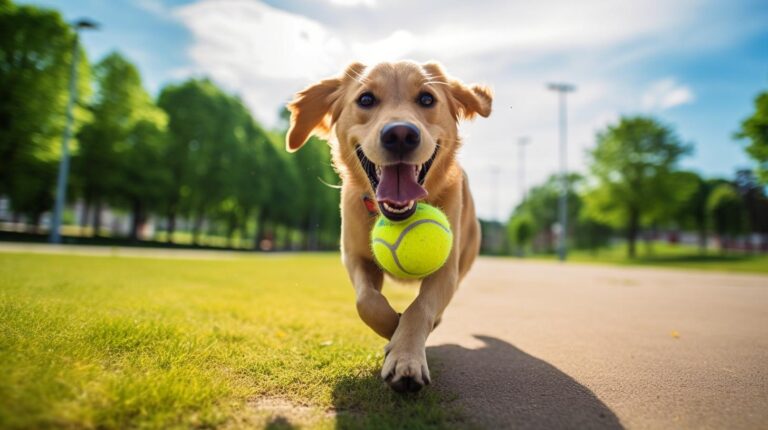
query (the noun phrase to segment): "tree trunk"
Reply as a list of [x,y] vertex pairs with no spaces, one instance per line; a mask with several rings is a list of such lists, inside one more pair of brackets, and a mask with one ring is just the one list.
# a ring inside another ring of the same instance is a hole
[[83,205],[81,213],[80,226],[80,235],[82,236],[84,235],[84,231],[88,224],[88,218],[90,210],[90,199],[85,198],[83,202]]
[[32,221],[29,226],[28,229],[29,232],[37,233],[40,232],[40,226],[42,215],[43,214],[39,212],[32,214]]
[[242,221],[239,227],[240,229],[240,240],[238,248],[239,249],[247,248],[247,240],[250,236],[249,227],[249,221],[251,214],[251,208],[243,208],[242,217]]
[[169,209],[167,216],[167,230],[166,235],[167,233],[166,242],[169,244],[173,244],[173,238],[175,230],[176,222],[176,213],[174,209]]
[[261,243],[266,237],[265,235],[267,230],[266,226],[268,217],[268,213],[265,209],[261,209],[257,218],[257,224],[254,236],[254,249],[259,250],[261,249]]
[[628,258],[633,259],[636,257],[636,243],[639,227],[639,215],[638,211],[634,208],[630,208],[627,229],[628,254]]
[[706,228],[700,228],[698,233],[699,250],[701,254],[705,254],[707,250],[707,241],[708,237]]
[[101,226],[101,198],[96,198],[94,207],[93,222],[93,236],[96,237],[100,236]]
[[132,222],[130,236],[130,241],[139,241],[139,233],[140,229],[144,222],[143,211],[143,207],[139,199],[134,199],[132,206]]
[[276,250],[284,250],[290,246],[290,239],[288,236],[286,227],[277,225],[274,229],[274,237],[273,244],[274,242],[273,249]]
[[200,230],[202,226],[203,218],[203,213],[204,212],[200,211],[196,214],[193,226],[193,245],[199,246],[199,238]]
[[227,231],[227,248],[233,248],[233,235],[237,228],[237,221],[235,215],[230,215],[228,222]]

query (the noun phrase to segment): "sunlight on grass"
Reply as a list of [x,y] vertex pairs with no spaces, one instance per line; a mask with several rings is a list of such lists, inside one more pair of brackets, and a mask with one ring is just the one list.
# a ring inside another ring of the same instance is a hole
[[[260,399],[277,399],[315,411],[300,418],[285,415],[278,423],[344,428],[375,424],[377,428],[436,428],[458,419],[433,389],[407,399],[390,392],[377,377],[385,343],[360,322],[355,310],[353,291],[337,255],[261,256],[219,261],[196,261],[103,257],[1,254],[0,265],[0,428],[78,427],[120,428],[131,427],[154,427],[264,426],[275,419],[274,412],[258,407]],[[416,292],[412,287],[388,286],[387,294],[401,310]]]

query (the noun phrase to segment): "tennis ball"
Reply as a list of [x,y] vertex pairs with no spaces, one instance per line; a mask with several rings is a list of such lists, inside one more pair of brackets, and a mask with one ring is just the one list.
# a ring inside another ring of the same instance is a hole
[[371,232],[371,245],[374,256],[380,267],[396,277],[406,279],[418,279],[426,277],[439,269],[446,262],[452,247],[453,236],[449,222],[445,214],[437,208],[424,203],[418,203],[415,212],[407,219],[400,221],[392,221],[381,215],[377,219]]

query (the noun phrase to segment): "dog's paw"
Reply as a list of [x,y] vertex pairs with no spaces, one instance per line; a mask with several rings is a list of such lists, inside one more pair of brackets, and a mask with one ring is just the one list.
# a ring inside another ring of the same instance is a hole
[[400,351],[395,347],[386,353],[381,375],[385,382],[395,391],[400,393],[413,392],[418,392],[423,386],[431,383],[425,352],[423,348],[417,353],[406,351]]

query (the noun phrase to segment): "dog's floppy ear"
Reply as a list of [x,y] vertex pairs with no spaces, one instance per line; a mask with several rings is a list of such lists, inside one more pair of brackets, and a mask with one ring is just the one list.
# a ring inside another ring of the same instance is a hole
[[344,77],[325,79],[304,89],[296,95],[293,101],[289,103],[287,107],[291,113],[290,126],[286,141],[286,148],[288,152],[295,152],[313,135],[326,139],[331,128],[332,122],[331,113],[335,104],[340,97],[343,83],[349,79],[356,79],[366,67],[359,63],[354,63],[346,68]]
[[423,66],[424,70],[429,74],[431,79],[438,80],[446,83],[448,92],[451,99],[451,110],[456,119],[471,119],[478,114],[483,117],[487,117],[490,115],[492,106],[492,94],[489,88],[478,84],[466,85],[459,80],[447,78],[442,68],[438,63],[430,62]]
[[457,109],[456,114],[457,118],[471,119],[477,114],[483,117],[487,117],[491,114],[492,100],[492,95],[490,89],[481,85],[475,84],[467,86],[456,80],[452,80],[449,87],[454,98],[457,102]]

